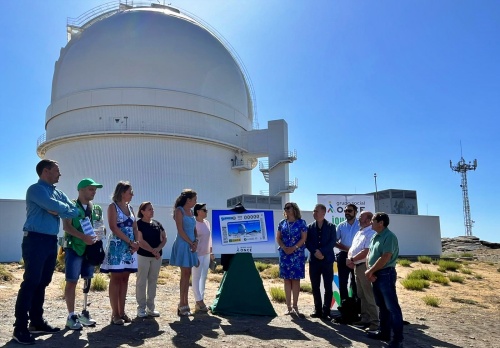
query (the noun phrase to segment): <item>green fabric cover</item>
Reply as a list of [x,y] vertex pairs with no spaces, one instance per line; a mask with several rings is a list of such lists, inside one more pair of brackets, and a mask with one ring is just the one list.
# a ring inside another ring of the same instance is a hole
[[[65,236],[68,243],[68,247],[71,247],[80,257],[85,253],[86,245],[84,241],[69,234],[69,233],[65,232]],[[80,220],[85,218],[85,212],[81,206],[76,200],[72,200],[76,205],[78,209],[79,213],[78,217],[72,219],[72,226],[76,228],[79,232],[84,233],[80,224]],[[93,226],[94,221],[98,221],[102,219],[102,208],[96,204],[92,204],[92,216],[91,223]]]
[[255,266],[253,258],[250,253],[239,253],[234,256],[231,262],[229,269],[225,272],[216,295],[214,302],[210,307],[211,311],[217,315],[245,315],[268,316],[276,317],[277,315],[268,297],[259,273]]

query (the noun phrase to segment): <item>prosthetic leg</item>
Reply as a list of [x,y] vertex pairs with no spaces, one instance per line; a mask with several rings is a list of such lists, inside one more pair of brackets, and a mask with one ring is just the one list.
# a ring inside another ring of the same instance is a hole
[[89,327],[89,326],[93,326],[97,323],[96,322],[95,320],[91,319],[89,312],[87,309],[87,305],[90,305],[90,303],[87,303],[87,295],[90,289],[91,283],[91,278],[85,278],[84,281],[84,285],[83,292],[84,296],[83,303],[83,309],[81,314],[79,318],[80,323],[84,326]]

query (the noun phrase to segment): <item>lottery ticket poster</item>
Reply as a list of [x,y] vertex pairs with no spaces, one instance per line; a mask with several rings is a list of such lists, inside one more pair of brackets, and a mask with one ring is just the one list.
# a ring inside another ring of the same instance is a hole
[[276,250],[273,211],[255,210],[249,210],[242,213],[236,213],[230,210],[212,210],[212,242],[213,252],[217,254],[235,254],[240,252],[261,253],[266,253],[275,254]]

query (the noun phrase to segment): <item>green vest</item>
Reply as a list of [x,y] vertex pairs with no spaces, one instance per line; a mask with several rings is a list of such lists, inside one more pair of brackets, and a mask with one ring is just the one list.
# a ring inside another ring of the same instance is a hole
[[[84,241],[65,232],[65,237],[67,241],[67,247],[73,249],[79,256],[83,255],[85,251],[86,245]],[[80,221],[85,218],[85,212],[82,207],[81,204],[77,203],[77,200],[72,200],[78,208],[79,213],[78,217],[72,219],[72,226],[80,232],[83,233]],[[102,220],[102,209],[99,205],[90,203],[91,204],[92,214],[91,224],[94,225],[94,221]]]

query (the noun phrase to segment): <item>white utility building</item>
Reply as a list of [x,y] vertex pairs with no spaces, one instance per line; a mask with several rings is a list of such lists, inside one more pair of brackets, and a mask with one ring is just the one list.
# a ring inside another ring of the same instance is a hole
[[171,206],[183,188],[192,188],[198,192],[199,200],[210,204],[211,208],[225,208],[227,198],[252,193],[251,172],[257,165],[259,157],[269,157],[268,161],[261,161],[260,169],[269,183],[269,194],[286,197],[297,187],[297,180],[290,181],[288,165],[296,159],[296,152],[288,150],[287,123],[283,120],[270,121],[267,129],[255,129],[254,100],[250,81],[236,55],[211,28],[171,7],[153,4],[145,7],[120,4],[106,4],[68,22],[68,42],[55,65],[51,102],[46,111],[46,132],[38,141],[38,156],[58,160],[63,176],[57,186],[71,196],[76,195],[76,185],[83,177],[91,177],[105,186],[96,197],[97,202],[108,202],[118,180],[129,180],[134,188],[134,205],[147,200],[159,206]]

